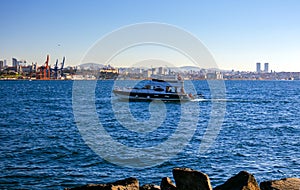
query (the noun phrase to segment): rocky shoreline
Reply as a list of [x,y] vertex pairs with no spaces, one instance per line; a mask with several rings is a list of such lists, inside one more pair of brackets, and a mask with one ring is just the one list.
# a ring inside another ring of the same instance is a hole
[[210,181],[209,176],[199,171],[193,170],[189,168],[174,168],[172,172],[175,181],[175,185],[168,176],[161,179],[161,185],[147,184],[140,187],[138,179],[134,178],[129,178],[111,183],[103,184],[88,184],[83,186],[71,188],[67,188],[64,190],[300,190],[300,178],[286,178],[278,180],[265,181],[258,184],[254,176],[246,171],[242,171],[230,178],[225,183],[214,188],[212,188]]

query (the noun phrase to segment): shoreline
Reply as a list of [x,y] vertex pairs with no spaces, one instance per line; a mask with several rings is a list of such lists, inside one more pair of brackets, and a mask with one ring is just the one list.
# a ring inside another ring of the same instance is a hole
[[[152,80],[148,78],[134,79],[120,79],[116,80],[112,79],[51,79],[47,80],[43,79],[26,79],[8,78],[0,78],[0,81],[131,81],[148,80]],[[272,79],[185,79],[185,81],[300,81],[300,80],[295,80],[279,79],[276,80]]]
[[175,183],[168,177],[163,177],[160,184],[145,184],[140,186],[138,179],[132,177],[110,183],[102,184],[89,184],[77,187],[65,188],[65,190],[131,190],[300,190],[300,178],[285,178],[274,180],[264,181],[258,184],[253,174],[246,171],[242,171],[228,179],[227,181],[222,184],[215,187],[212,187],[209,177],[207,174],[188,168],[173,168],[172,172]]

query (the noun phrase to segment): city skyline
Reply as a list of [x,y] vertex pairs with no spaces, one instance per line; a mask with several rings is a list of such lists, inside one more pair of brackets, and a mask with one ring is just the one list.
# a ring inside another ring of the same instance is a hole
[[298,52],[300,45],[300,28],[298,18],[300,18],[300,4],[297,0],[279,1],[281,0],[249,1],[238,2],[229,0],[203,1],[191,1],[187,2],[175,1],[87,1],[59,1],[55,0],[42,2],[33,0],[25,1],[15,0],[11,1],[5,0],[0,2],[2,9],[0,23],[2,27],[0,34],[0,60],[7,60],[10,65],[12,58],[25,59],[29,63],[33,62],[44,63],[47,53],[51,56],[51,64],[66,55],[66,65],[74,66],[79,65],[82,58],[88,50],[94,43],[105,35],[121,27],[137,23],[154,22],[171,24],[191,33],[201,41],[209,50],[214,57],[219,68],[226,70],[255,71],[257,62],[270,63],[270,70],[281,71],[299,71],[300,56]]
[[[253,69],[255,65],[255,67],[255,69],[251,70],[238,70],[232,69],[212,68],[214,67],[206,68],[202,67],[198,65],[193,64],[193,63],[189,65],[183,65],[175,66],[167,62],[161,60],[157,60],[153,59],[154,60],[144,60],[138,63],[129,65],[117,65],[109,63],[107,64],[89,62],[78,64],[80,65],[65,65],[68,67],[75,67],[80,66],[78,67],[88,64],[96,64],[104,66],[102,67],[111,66],[117,68],[167,68],[165,69],[171,68],[173,69],[177,67],[178,68],[190,68],[193,70],[200,70],[204,69],[209,70],[217,70],[229,72],[229,71],[250,72],[255,72],[259,73],[264,72],[262,73],[277,72],[274,70],[270,69],[270,64],[268,63],[263,63],[257,62],[253,65]],[[9,67],[17,67],[19,66],[26,67],[34,65],[38,67],[41,66],[45,65],[45,63],[40,64],[36,62],[28,62],[24,59],[18,60],[17,58],[13,57],[10,65],[7,60],[1,60],[1,58],[0,57],[1,66],[0,68],[3,69]],[[54,67],[56,63],[61,63],[59,59],[56,59],[56,62],[51,64],[51,61],[49,64],[50,67]],[[290,72],[288,71],[278,71],[281,72]],[[289,71],[292,72],[296,72],[294,71]]]

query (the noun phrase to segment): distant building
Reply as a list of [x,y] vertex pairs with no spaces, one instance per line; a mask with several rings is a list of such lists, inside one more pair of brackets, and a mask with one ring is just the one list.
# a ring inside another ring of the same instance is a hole
[[267,73],[269,72],[269,63],[264,63],[264,72]]
[[16,58],[12,58],[12,66],[14,67],[18,67],[18,60]]
[[131,68],[131,73],[138,74],[142,73],[142,70],[139,68]]
[[261,63],[257,62],[259,63],[256,63],[256,72],[259,73],[261,72]]
[[20,66],[20,72],[26,74],[30,74],[32,71],[32,66]]
[[158,70],[158,74],[163,75],[164,74],[163,71],[163,67],[159,67]]
[[1,72],[4,67],[4,63],[1,59],[0,64],[0,70]]
[[153,75],[157,74],[156,69],[157,68],[153,68],[151,69],[152,71],[152,75]]
[[19,61],[18,62],[18,66],[28,66],[27,63],[27,61],[25,60],[21,60]]
[[159,67],[158,70],[157,74],[161,75],[165,75],[169,74],[169,73],[167,68]]
[[148,69],[146,70],[144,70],[143,73],[143,77],[146,78],[150,78],[152,73],[152,70]]
[[7,60],[2,61],[4,62],[4,67],[8,66],[7,65]]
[[212,72],[206,73],[206,77],[204,77],[208,80],[222,80],[223,78],[223,74],[220,72],[214,71],[216,72]]
[[6,72],[8,74],[17,74],[18,70],[18,68],[16,67],[7,67],[4,72]]

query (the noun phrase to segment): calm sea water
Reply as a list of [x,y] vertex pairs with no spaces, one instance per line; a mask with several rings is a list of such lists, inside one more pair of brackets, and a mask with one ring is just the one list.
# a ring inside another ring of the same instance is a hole
[[[212,110],[212,103],[209,86],[206,81],[194,81],[193,83],[197,91],[202,93],[208,99],[204,101],[190,102],[186,105],[197,106],[201,109],[196,128],[191,139],[178,154],[160,164],[147,168],[136,169],[110,163],[102,158],[91,149],[82,137],[75,120],[72,105],[72,81],[0,81],[0,189],[61,189],[91,183],[105,183],[133,176],[138,178],[141,184],[150,183],[159,184],[162,177],[168,176],[172,178],[172,167],[189,167],[206,173],[210,176],[213,186],[223,183],[230,177],[242,170],[246,170],[254,174],[258,182],[266,180],[288,177],[300,177],[300,81],[225,81],[226,89],[226,98],[218,101],[226,103],[226,113],[221,129],[211,147],[204,153],[197,152],[204,136]],[[142,133],[125,129],[115,116],[116,112],[126,123],[126,113],[112,106],[111,91],[114,81],[98,81],[96,88],[95,107],[99,121],[114,140],[132,148],[139,148],[155,146],[166,141],[170,135],[176,132],[176,127],[180,121],[182,105],[177,103],[164,103],[166,118],[156,130],[149,131]],[[128,107],[136,120],[141,122],[149,120],[155,105],[148,102],[130,102]],[[187,126],[196,120],[185,117],[183,122]],[[128,104],[127,102],[118,102],[115,104]],[[108,151],[110,147],[109,142],[106,146]],[[86,105],[82,105],[83,111]],[[90,82],[86,81],[87,87]]]

